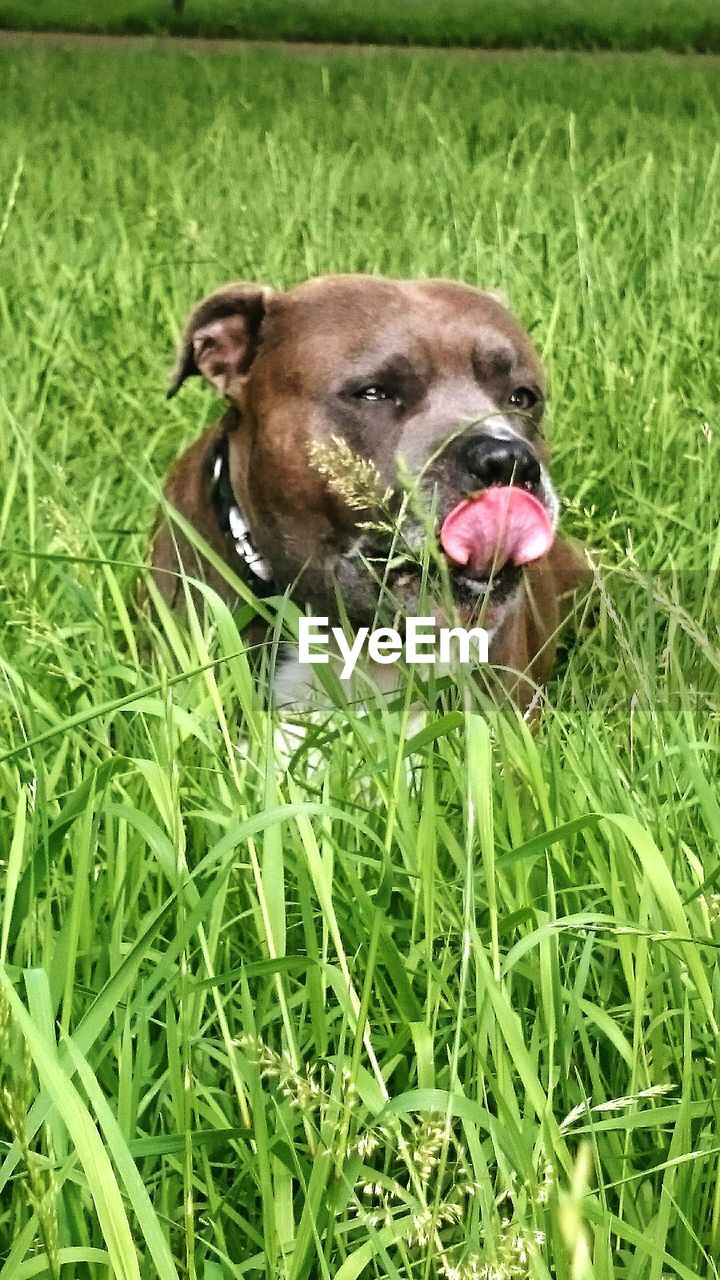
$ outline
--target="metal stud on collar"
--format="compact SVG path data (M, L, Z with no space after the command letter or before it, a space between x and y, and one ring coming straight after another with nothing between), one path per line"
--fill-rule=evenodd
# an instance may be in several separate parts
M217 445L211 468L212 482L212 494L217 517L222 532L232 538L235 551L251 573L263 586L267 595L267 584L272 583L273 576L270 564L254 547L248 523L232 489L229 476L227 436L223 435Z

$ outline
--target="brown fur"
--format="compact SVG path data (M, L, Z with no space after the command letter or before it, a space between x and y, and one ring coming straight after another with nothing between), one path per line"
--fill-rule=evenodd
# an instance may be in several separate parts
M559 636L563 623L572 607L575 592L589 581L589 570L573 547L566 541L558 537L547 555L525 569L522 595L519 607L508 618L495 637L490 652L490 660L496 667L506 669L502 680L521 710L525 710L532 700L537 686L545 684L552 673L555 664Z
M357 534L358 515L339 500L307 458L307 442L340 436L375 463L384 483L393 484L398 450L417 462L434 454L457 422L504 409L510 385L533 386L540 397L524 428L540 460L547 463L547 448L536 432L542 412L543 376L531 342L498 296L448 281L400 282L352 275L310 281L284 294L253 284L234 284L217 291L196 308L186 324L169 393L173 395L187 377L202 373L231 403L221 422L210 428L175 462L164 495L235 573L249 580L230 540L220 533L211 499L207 460L221 432L228 433L230 482L249 522L255 546L270 562L280 590L294 584L296 598L324 613L333 613L335 585L344 586L342 556ZM587 573L573 547L558 536L547 556L526 568L520 606L510 611L495 635L490 660L543 683L553 668L557 632L575 590ZM221 576L201 558L181 532L160 521L152 551L152 570L157 586L171 605L179 603L177 569L202 577L231 603L235 594ZM403 387L403 411L356 402L344 383L373 377L375 367L389 367ZM458 482L454 470L440 462L432 479L451 507ZM367 616L368 602L352 585L345 592L350 617ZM532 695L531 684L511 680L515 700L524 707Z

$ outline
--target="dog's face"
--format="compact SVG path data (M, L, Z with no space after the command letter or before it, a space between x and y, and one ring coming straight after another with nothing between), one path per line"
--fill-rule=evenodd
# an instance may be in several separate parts
M230 437L230 479L249 522L256 547L270 563L276 581L283 587L298 580L297 596L321 612L333 614L338 587L349 615L357 622L370 622L377 608L382 557L390 550L387 534L364 526L374 513L351 508L312 462L313 445L343 439L359 457L372 461L383 485L396 490L409 479L427 512L433 512L437 530L465 498L494 486L520 486L543 506L554 529L558 506L547 471L547 450L539 431L544 407L544 379L530 340L498 296L447 281L398 282L374 277L321 277L283 294L254 285L228 285L202 302L188 321L169 395L174 394L186 376L202 372L238 410ZM484 596L496 613L518 580L519 570L510 563L483 567L453 564L449 574L456 603L465 614ZM419 586L419 570L405 563L386 581L399 609L413 613ZM403 526L403 544L419 552L428 532L422 511L411 510Z

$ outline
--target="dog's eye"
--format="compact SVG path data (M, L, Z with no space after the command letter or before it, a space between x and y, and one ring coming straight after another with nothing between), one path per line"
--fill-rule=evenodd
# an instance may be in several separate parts
M387 400L393 398L384 387L374 384L356 390L353 394L355 398L372 403Z
M528 413L538 404L539 396L531 389L525 386L514 389L509 398L509 404L520 411Z

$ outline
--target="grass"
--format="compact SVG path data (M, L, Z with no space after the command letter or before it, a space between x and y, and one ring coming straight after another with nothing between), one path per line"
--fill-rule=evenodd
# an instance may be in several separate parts
M720 89L714 73L652 59L505 63L249 54L227 58L3 51L3 148L0 157L3 352L0 523L3 558L0 652L0 991L0 1277L106 1277L464 1277L647 1280L716 1277L720 1243L717 1028L720 1006L717 574L719 162ZM459 690L409 687L395 704L333 713L284 770L275 760L272 726L252 685L236 620L212 600L208 626L151 633L134 601L160 478L178 449L218 412L210 392L194 383L168 406L162 396L180 317L204 290L232 276L283 284L333 269L443 275L504 287L533 334L551 375L556 476L567 499L563 527L600 549L595 618L562 665L536 731ZM427 729L412 728L410 701L429 705Z
M448 46L577 48L582 49L644 49L663 48L679 51L720 51L720 9L717 0L642 0L631 6L624 0L482 0L393 0L362 0L361 4L343 0L265 0L261 5L249 0L187 0L182 13L175 13L168 0L81 0L32 0L0 0L0 27L24 30L57 30L120 33L165 33L220 37Z

